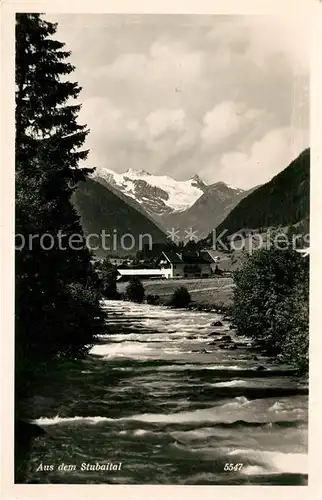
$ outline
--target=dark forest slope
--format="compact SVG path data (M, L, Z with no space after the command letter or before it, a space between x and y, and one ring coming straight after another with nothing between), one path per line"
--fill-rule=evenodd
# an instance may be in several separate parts
M105 256L109 254L116 254L121 255L135 253L139 249L140 239L140 235L150 234L154 243L165 242L167 237L153 222L102 184L89 178L86 182L81 182L78 187L73 196L73 203L78 212L81 217L81 221L85 234L94 234L98 237L92 237L91 242L95 245L100 242L99 248L93 252L99 256ZM106 238L106 244L109 248L104 249L99 238L104 229L107 234L111 234L111 238ZM125 246L121 244L121 238L126 234L130 234L134 237L135 244L133 248L129 248L131 244L131 237L124 238ZM148 237L142 238L143 243L149 243ZM114 243L113 234L117 235L116 242L116 246Z

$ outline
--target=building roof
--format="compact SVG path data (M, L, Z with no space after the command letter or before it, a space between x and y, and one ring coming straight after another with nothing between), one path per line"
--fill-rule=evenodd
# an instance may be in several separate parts
M212 264L218 260L219 259L209 253L207 250L202 250L201 253L203 257L204 260L211 264Z
M162 252L162 253L171 264L197 264L213 262L213 261L209 256L205 257L201 252L189 251L183 251L181 254L170 250L170 251L167 250Z
M208 260L205 259L203 254L201 252L195 251L184 251L183 254L183 259L184 263L188 264L192 264L209 263Z
M173 264L182 263L183 261L179 253L177 253L171 250L165 250L167 251L163 251L162 253L166 258L169 262Z
M206 249L202 251L205 252L207 252L211 259L212 257L213 261L221 260L219 261L223 262L222 261L230 260L230 255L219 250L210 249Z

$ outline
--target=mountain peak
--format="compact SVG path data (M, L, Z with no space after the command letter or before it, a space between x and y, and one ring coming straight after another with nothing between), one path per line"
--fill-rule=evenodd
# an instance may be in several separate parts
M237 192L242 192L243 190L234 186L232 186L222 181L219 181L214 183L209 187L216 188L221 188L233 190Z
M125 173L127 175L139 177L140 176L147 176L151 175L151 174L143 169L139 169L137 170L130 168L126 170Z
M208 187L206 183L200 178L198 174L194 174L190 179L192 186L193 186L197 187L203 191Z

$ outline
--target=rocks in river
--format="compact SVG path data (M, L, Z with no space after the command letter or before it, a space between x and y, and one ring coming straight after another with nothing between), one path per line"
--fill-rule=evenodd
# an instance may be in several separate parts
M211 343L212 344L218 344L216 343L224 341L225 343L229 343L231 341L231 337L227 335L225 335L214 339L213 340Z
M218 320L214 322L210 325L213 326L218 326L216 327L224 326L222 322Z
M210 336L217 336L220 335L221 337L223 332L217 331L212 331L214 332L210 332L209 335Z
M237 345L233 343L234 344L230 344L224 343L226 344L221 344L219 345L220 349L229 350L237 350L238 348L238 346Z
M252 358L254 361L258 361L259 358L257 356L253 356L253 358Z
M220 347L218 348L225 349L237 349L238 347L237 343L234 343L230 335L223 335L222 337L216 338L211 342L207 345L216 345ZM217 335L217 333L214 334ZM221 342L220 344L218 343Z
M265 367L261 365L259 365L256 369L256 371L262 371L266 370L266 367Z
M235 342L236 347L239 348L245 348L245 344L241 342Z
M208 345L216 345L217 347L219 346L220 348L220 345L226 345L224 346L228 345L227 343L223 344L219 344L219 341L220 343L222 339L220 338L216 339L215 339L207 344Z
M231 324L230 326L229 324L229 329L232 330L236 329L235 325Z
M285 363L285 359L282 354L278 354L273 360L273 363L275 360L275 363L279 364L283 364Z

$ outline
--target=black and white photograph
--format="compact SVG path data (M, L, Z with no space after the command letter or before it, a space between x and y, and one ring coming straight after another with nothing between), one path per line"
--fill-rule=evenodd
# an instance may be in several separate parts
M91 13L46 12L46 3L36 11L15 13L15 181L14 442L14 484L117 485L308 486L310 223L310 35L306 18L295 14L196 14L134 13Z

